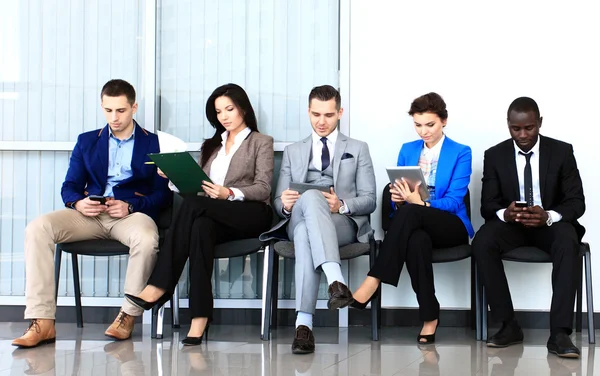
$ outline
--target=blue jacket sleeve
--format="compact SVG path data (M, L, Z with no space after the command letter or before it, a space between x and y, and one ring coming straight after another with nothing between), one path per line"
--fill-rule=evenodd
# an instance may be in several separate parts
M399 153L397 162L397 166L405 166L406 164L402 151L404 147L404 145L403 145ZM391 208L392 206L392 211L390 215L390 217L392 217L394 212L396 209L396 204L392 201L390 199Z
M84 192L88 179L88 174L82 154L81 145L81 136L79 136L76 144L72 152L66 176L61 189L61 195L65 205L85 198Z
M447 190L443 198L437 199L430 202L431 207L447 211L456 214L467 192L472 170L472 156L471 147L465 146L460 152L452 173L450 182Z

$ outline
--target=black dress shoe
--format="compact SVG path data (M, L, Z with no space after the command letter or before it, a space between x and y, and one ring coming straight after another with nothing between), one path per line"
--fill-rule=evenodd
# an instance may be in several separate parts
M580 358L580 350L575 346L571 340L570 336L563 332L560 332L554 336L550 336L550 337L547 343L547 348L549 352L555 354L560 357L567 358Z
M329 310L334 310L345 307L351 304L354 300L352 296L352 293L348 287L344 284L338 281L334 281L328 288L329 299L327 305Z
M504 324L499 331L487 340L487 347L493 347L500 348L509 346L518 343L522 343L524 337L521 329L516 320L512 320L510 323Z
M297 354L307 354L314 353L315 349L315 340L311 329L303 325L299 325L296 329L295 337L292 346L292 353Z
M136 306L145 310L149 310L156 306L160 307L164 304L170 299L170 295L167 293L163 294L157 301L153 302L148 302L136 296L126 293L125 296L128 301Z

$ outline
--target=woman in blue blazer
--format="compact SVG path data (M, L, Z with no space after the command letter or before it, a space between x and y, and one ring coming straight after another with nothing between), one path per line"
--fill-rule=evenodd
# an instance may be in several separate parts
M439 304L435 296L432 262L432 250L466 244L474 232L468 216L464 200L470 180L472 156L470 147L457 143L444 135L443 129L446 125L448 115L444 100L437 93L429 93L414 100L408 113L413 117L415 129L422 139L403 144L398 157L397 166L421 166L431 198L424 201L421 197L417 187L412 192L406 182L399 180L390 185L391 203L394 209L389 229L382 244L375 264L370 270L366 279L354 294L355 301L352 306L363 310L381 282L397 286L403 265L406 264L419 305L419 315L424 324L417 341L422 344L435 342L435 332L439 323Z

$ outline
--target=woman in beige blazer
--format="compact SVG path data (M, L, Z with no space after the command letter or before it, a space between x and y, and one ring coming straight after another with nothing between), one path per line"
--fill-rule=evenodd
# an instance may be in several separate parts
M199 164L213 182L203 181L204 194L185 197L184 201L171 226L147 286L138 296L126 295L127 299L144 309L150 309L156 305L161 305L170 299L188 258L190 262L190 280L189 303L192 321L187 337L182 341L185 346L200 344L212 318L213 300L211 279L213 268L215 245L227 241L246 238L255 238L268 229L272 222L272 210L269 205L274 164L273 138L258 133L256 117L247 95L239 85L228 84L215 89L206 104L206 116L215 130L214 136L203 142Z

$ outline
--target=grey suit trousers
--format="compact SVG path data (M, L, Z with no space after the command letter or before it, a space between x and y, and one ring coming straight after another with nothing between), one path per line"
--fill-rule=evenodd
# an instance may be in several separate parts
M287 229L288 236L294 242L295 258L296 311L314 314L316 305L321 274L319 269L320 265L326 262L333 262L340 263L339 247L356 242L356 224L348 216L331 213L327 201L321 192L314 190L310 190L303 193L294 206Z

